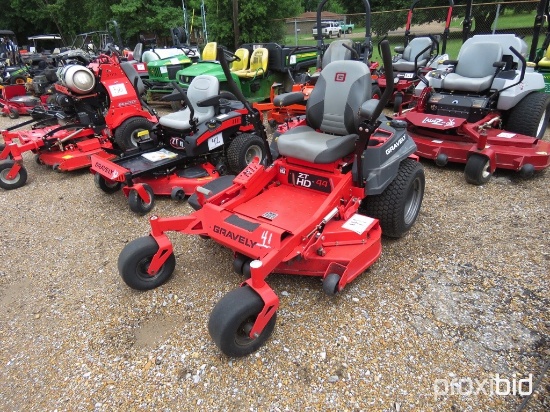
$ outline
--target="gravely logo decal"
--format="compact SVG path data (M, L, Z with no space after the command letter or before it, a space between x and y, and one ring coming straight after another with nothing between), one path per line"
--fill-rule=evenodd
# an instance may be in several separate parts
M96 169L101 171L105 173L113 179L116 179L118 176L119 175L117 171L110 168L102 164L98 161L97 161L94 166Z
M449 126L451 127L455 125L455 121L451 118L446 121L444 119L440 118L435 118L427 117L422 120L422 123L426 123L431 124L438 126Z
M385 153L388 155L391 153L401 145L406 139L405 135L404 137L403 135L398 141L393 144L393 145L386 149Z
M213 231L225 237L227 237L240 243L250 248L252 248L258 243L256 242L251 240L241 235L235 233L222 227L215 225L214 226Z

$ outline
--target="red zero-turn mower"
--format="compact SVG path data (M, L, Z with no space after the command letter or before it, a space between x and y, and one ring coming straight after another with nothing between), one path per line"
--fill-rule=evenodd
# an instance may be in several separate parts
M544 87L544 77L527 66L524 56L528 48L523 40L512 34L496 34L492 35L476 35L466 41L460 49L457 61L446 61L442 63L443 69L433 70L422 78L424 86L415 108L395 118L407 121L407 127L418 148L416 153L422 157L435 160L436 165L443 166L449 162L466 163L464 172L467 182L478 185L485 184L497 168L518 171L524 177L530 177L536 171L546 168L550 165L550 142L541 140L545 133L550 115L550 97L542 91Z
M395 50L398 54L393 58L394 92L391 100L394 112L399 112L403 106L405 106L414 101L415 97L415 87L420 81L418 74L419 71L426 73L434 68L439 60L448 60L449 56L445 54L446 52L446 45L452 16L453 4L453 0L449 0L449 6L445 22L445 26L441 41L441 52L439 49L439 42L433 35L421 36L411 36L410 31L413 11L420 0L413 0L408 12L405 33L405 42L404 46L395 47ZM386 86L386 74L382 73L377 81L382 91Z
M34 122L34 118L2 131L4 144L0 145L0 187L7 190L21 187L26 183L27 173L23 163L23 153L30 151L36 154L36 162L52 166L54 170L69 171L89 167L91 154L110 159L117 157L112 151L114 145L120 152L136 148L143 135L159 120L155 113L147 107L140 98L145 89L132 64L127 62L120 63L116 54L102 54L86 67L78 64L65 65L61 70L59 80L55 85L57 91L56 102L62 109L53 115L46 112L42 115L59 118L58 124L40 128L34 127L29 130L16 130Z
M381 233L394 237L403 236L416 220L423 197L425 181L423 168L414 154L416 147L406 132L404 122L384 119L380 114L392 91L391 81L381 101L371 99L371 79L369 67L360 61L332 62L324 68L307 104L307 125L294 128L279 137L278 144L281 156L273 162L267 150L267 167L256 159L235 177L225 176L197 189L189 201L197 210L190 215L167 218L151 217L151 234L132 241L121 251L117 267L123 279L130 287L143 290L155 288L163 283L172 275L176 263L172 244L165 232L174 231L208 237L234 251L234 269L248 278L241 286L221 299L211 313L208 330L216 345L228 356L244 356L258 349L274 330L279 299L264 279L271 273L316 276L323 278L323 289L328 295L333 295L371 266L381 255ZM391 57L387 40L383 45L384 64L391 74ZM228 62L223 57L221 64L230 80ZM230 82L235 94L240 93L234 83Z
M128 153L118 159L112 161L93 155L91 171L94 175L96 186L107 193L114 193L122 186L123 192L128 198L130 209L137 213L146 214L153 208L155 195L167 195L179 201L194 193L195 188L231 171L238 173L246 167L255 157L264 158L264 143L260 136L262 131L255 130L256 125L261 125L261 113L257 111L248 111L246 101L240 103L233 94L228 92L220 92L219 79L210 75L201 75L194 78L185 93L177 83L173 83L178 92L163 97L164 100L184 101L186 108L162 117L151 132L153 144L148 147L144 144L134 153ZM234 54L226 50L230 56Z
M39 97L28 95L25 85L17 85L0 86L0 111L3 116L7 116L12 119L16 119L21 115L27 115L38 106L42 106L43 103Z

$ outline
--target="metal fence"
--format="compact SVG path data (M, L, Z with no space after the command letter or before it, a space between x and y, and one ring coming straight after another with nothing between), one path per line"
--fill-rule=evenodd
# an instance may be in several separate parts
M497 33L513 33L525 39L526 43L530 46L539 0L526 1L473 4L471 15L472 22L468 37L476 34ZM387 35L392 45L403 41L406 28L408 9L397 10L371 13L371 35L374 43ZM444 31L449 6L438 7L415 8L412 17L410 31L411 35L441 35ZM316 17L310 15L302 18L286 19L286 44L305 45L315 45L316 41L312 34L312 29L316 21ZM351 34L342 33L340 37L345 37L360 41L365 38L365 14L351 14L347 15L330 15L330 20L336 19L356 25ZM449 38L462 42L464 25L466 18L466 5L457 5L452 8L452 17L449 29Z

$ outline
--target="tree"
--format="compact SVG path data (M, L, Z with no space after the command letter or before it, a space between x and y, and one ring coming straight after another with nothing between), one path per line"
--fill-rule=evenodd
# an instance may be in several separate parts
M292 0L251 0L238 2L238 30L240 34L240 40L235 42L233 19L233 2L221 0L206 0L207 12L206 16L210 34L218 43L237 48L241 43L256 42L283 42L285 26L284 19L302 13L301 4Z

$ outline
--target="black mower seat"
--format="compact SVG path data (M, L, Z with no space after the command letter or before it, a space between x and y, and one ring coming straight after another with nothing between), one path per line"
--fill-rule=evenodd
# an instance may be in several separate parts
M194 112L194 116L197 120L199 125L215 116L215 106L199 107L196 103L219 94L219 80L215 77L211 75L199 75L193 79L188 88L187 93L187 97L193 106ZM185 130L190 128L190 110L188 107L178 111L161 117L159 123L163 126L170 128L181 130Z
M431 52L432 40L428 37L418 37L411 40L409 44L405 48L400 59L399 59L392 64L394 71L407 72L415 72L418 68L426 66ZM426 47L430 47L419 56L418 56ZM417 60L415 65L415 59Z
M371 95L371 77L369 68L364 62L349 60L342 60L329 63L321 72L319 78L306 104L306 114L307 126L302 126L292 129L278 137L277 142L279 153L284 156L296 158L307 162L327 164L331 163L352 152L355 146L357 127L359 123L359 109L362 103L370 99Z
M120 63L121 68L125 73L132 85L137 86L137 91L140 96L144 94L146 90L145 86L137 71L131 62L125 61Z
M500 44L493 42L478 42L463 46L459 52L458 59L454 72L449 74L443 79L442 88L446 90L479 93L490 88L495 76L497 70L494 66L494 63L502 61L503 51Z

